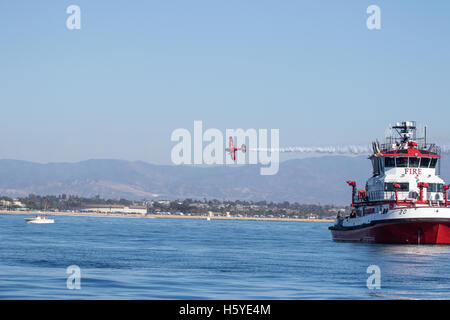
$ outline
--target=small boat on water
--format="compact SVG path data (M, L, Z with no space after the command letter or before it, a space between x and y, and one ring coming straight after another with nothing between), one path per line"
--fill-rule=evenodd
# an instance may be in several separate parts
M39 216L34 217L36 218L25 218L25 220L27 223L40 224L53 224L54 222L54 220L53 219L49 219L46 215L45 217Z

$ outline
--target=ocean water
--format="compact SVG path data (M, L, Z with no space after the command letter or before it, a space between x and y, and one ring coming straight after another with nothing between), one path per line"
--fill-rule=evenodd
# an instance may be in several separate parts
M55 224L37 225L24 223L25 215L4 215L0 216L0 299L450 299L450 246L364 244L332 242L327 223L264 221L166 219L111 217L84 217L54 216ZM80 267L80 289L68 289L67 280L70 275L66 271L71 264ZM369 265L378 265L380 272L380 289L371 289L367 287Z

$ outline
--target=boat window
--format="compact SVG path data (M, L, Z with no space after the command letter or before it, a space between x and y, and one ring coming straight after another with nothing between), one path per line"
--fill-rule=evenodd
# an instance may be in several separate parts
M379 157L376 158L377 166L377 175L379 175L383 170L383 168L382 159Z
M407 154L408 152L408 150L399 150L398 153L401 154Z
M419 158L414 157L410 157L409 160L409 167L416 167L416 169L419 165Z
M438 158L437 160L437 158L433 158L432 160L431 158L430 167L431 168L435 168L437 163Z
M373 169L373 175L376 176L380 174L380 165L379 158L374 158L372 159Z
M385 183L384 186L384 191L395 191L394 186L394 184L399 184L400 188L399 187L398 191L409 191L409 183Z
M385 160L385 166L386 168L391 167L395 167L395 159L391 157L386 157Z
M443 184L433 183L428 183L429 187L427 188L427 192L443 192Z
M421 158L420 167L421 168L428 168L430 162L430 158Z
M408 158L406 157L400 157L396 158L396 166L399 167L407 167L408 165Z

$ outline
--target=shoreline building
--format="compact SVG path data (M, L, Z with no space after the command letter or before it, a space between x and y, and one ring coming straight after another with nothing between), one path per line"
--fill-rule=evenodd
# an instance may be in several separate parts
M122 205L117 205L93 204L91 205L83 205L80 209L80 211L86 212L105 213L111 213L134 214L139 214L143 215L147 214L147 206L137 205L132 205L128 206Z

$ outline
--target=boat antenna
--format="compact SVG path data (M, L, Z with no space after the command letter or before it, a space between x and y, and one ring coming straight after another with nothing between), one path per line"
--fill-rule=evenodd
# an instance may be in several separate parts
M425 149L427 145L427 141L426 139L427 133L426 135L427 131L427 127L428 126L424 125L424 147Z

